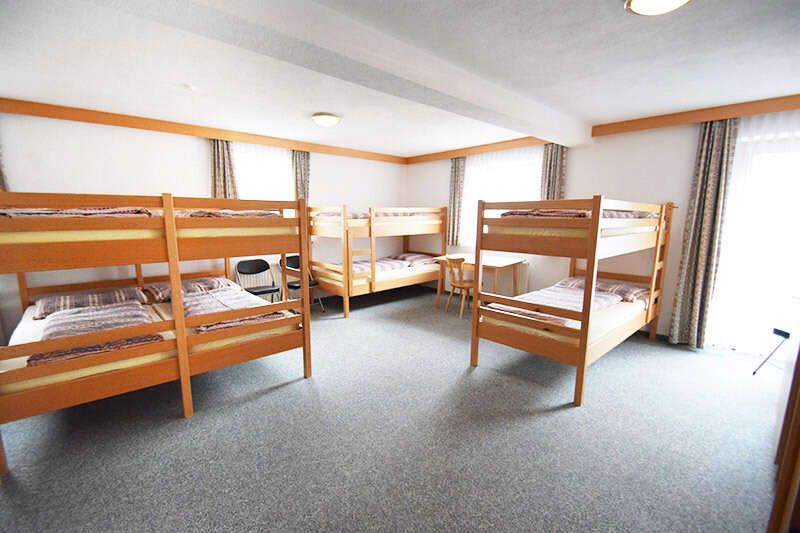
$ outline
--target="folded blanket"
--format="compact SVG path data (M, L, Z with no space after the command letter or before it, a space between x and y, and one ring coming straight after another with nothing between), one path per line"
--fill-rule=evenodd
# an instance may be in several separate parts
M514 298L526 302L576 311L582 311L583 305L583 290L555 285L547 288L530 292ZM487 307L498 310L516 313L554 324L577 328L581 326L579 321L523 309L503 304L491 303ZM621 297L615 294L602 292L595 292L593 303L593 311L599 311L622 301Z
M185 279L182 281L183 295L210 291L226 287L235 288L240 288L236 283L224 277L219 276L217 277L212 277ZM151 302L157 303L168 302L171 298L171 285L169 281L148 284L144 287L144 291L149 295Z
M227 287L207 292L187 294L184 300L184 312L187 317L206 314L268 305L266 301L241 289ZM212 331L247 324L265 322L282 318L286 315L282 312L274 312L202 325L195 329L199 332Z
M71 309L101 306L129 301L146 303L147 299L145 294L137 287L123 287L95 292L46 296L36 301L36 306L33 319L43 319L55 312Z
M375 263L375 272L382 272L402 269L407 268L412 265L409 261L401 260L387 257L385 258L377 259ZM371 262L368 260L353 261L353 272L371 272Z
M390 258L408 262L412 266L438 263L433 256L428 254L418 253L403 253Z
M648 303L649 293L649 288L641 285L623 281L598 279L595 285L596 292L602 292L615 294L621 297L623 301L630 302L643 301ZM556 286L579 289L583 290L585 283L585 278L581 277L569 277L558 282Z
M226 209L212 210L199 209L195 210L189 210L176 212L176 216L183 216L203 218L247 217L278 217L282 216L278 212L263 210L236 210Z
M140 207L97 207L93 208L0 208L0 216L12 218L21 217L111 217L117 218L130 217L151 217L152 213L148 209Z
M591 216L591 210L571 209L521 209L507 211L501 214L501 217L546 217L569 218L587 218ZM655 212L639 211L617 210L605 209L603 212L603 218L659 218L659 213Z
M42 340L47 340L69 336L93 333L113 329L152 323L152 316L141 303L128 301L109 305L71 309L56 312L47 317ZM28 357L27 366L33 366L129 347L164 340L161 334L149 334L123 339L110 341L98 344L36 354Z

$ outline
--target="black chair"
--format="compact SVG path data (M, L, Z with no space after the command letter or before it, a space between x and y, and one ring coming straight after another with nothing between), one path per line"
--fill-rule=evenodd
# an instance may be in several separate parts
M250 293L259 296L269 295L272 302L272 296L280 292L280 287L276 286L274 278L268 262L262 259L251 259L241 261L237 263L236 268L237 283Z
M296 270L300 270L300 257L297 255L292 255L290 256L286 256L286 267L284 271L288 269ZM309 274L309 283L312 305L315 299L314 296L314 289L318 284L316 280ZM300 290L302 287L300 280L286 282L288 290ZM323 312L326 312L321 298L316 298Z

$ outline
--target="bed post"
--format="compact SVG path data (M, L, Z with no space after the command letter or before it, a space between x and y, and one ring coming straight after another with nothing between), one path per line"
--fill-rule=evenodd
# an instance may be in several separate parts
M576 266L577 261L575 257L571 257L573 258L570 258L569 273L569 277L573 277L575 276Z
M134 265L137 284L138 287L141 288L144 286L144 279L142 265L138 263Z
M190 418L193 414L193 409L188 350L187 336L182 298L182 288L180 272L178 243L173 200L172 195L165 192L162 196L163 201L165 232L167 244L169 275L171 291L172 312L174 321L178 355L178 363L184 416Z
M595 194L593 200L591 224L587 241L587 252L585 274L585 279L578 358L576 362L576 377L574 393L574 405L579 407L582 403L587 362L587 355L591 315L598 265L597 248L603 209L603 197Z
M352 272L352 262L350 236L348 225L347 205L342 205L341 210L342 251L343 279L343 293L342 297L343 301L343 313L345 318L349 317L350 304L349 300L351 276Z
M225 277L228 279L232 280L233 278L232 276L231 261L229 257L225 257L224 260L224 265Z
M288 301L288 281L286 273L286 254L282 252L280 260L281 269L280 267L281 279L281 294L282 296L281 301Z
M8 473L8 466L4 449L2 437L2 433L0 433L0 477Z
M303 365L305 378L310 378L312 374L311 361L310 330L310 309L309 264L308 251L310 247L308 232L308 216L307 207L304 199L299 199L298 203L300 218L300 258L301 260L300 269L302 296L302 320L304 341L303 342Z
M650 290L649 305L648 309L650 321L650 330L648 336L650 340L655 340L657 335L661 304L663 297L663 292L670 238L670 231L671 227L672 213L674 205L671 201L662 205L659 223L659 230L654 255L654 267L652 275ZM658 298L654 297L658 291Z
M482 284L481 250L484 212L484 201L480 199L478 203L477 220L477 227L475 249L474 272L473 276L474 280L471 334L471 344L470 363L472 367L477 367L478 363L479 347L479 341L478 332L481 306L480 299Z
M374 232L374 208L370 207L369 210L369 230L370 252L370 274L371 272L370 281L370 292L375 293L375 278L376 274L375 270L376 266L376 242Z
M18 289L21 307L23 314L27 308L30 304L30 299L28 291L28 287L26 277L26 273L22 272L18 272L17 275Z

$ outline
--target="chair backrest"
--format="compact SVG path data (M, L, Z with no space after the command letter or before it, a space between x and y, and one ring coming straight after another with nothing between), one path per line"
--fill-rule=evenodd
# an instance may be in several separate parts
M463 264L465 260L463 257L452 257L446 256L447 266L452 284L452 280L458 283L463 284L464 280L463 273Z
M300 264L300 255L288 255L285 259L285 263L288 268L296 269L300 269L301 265ZM309 281L313 283L313 277L309 270Z
M269 264L265 259L251 259L238 262L236 266L236 280L239 285L246 289L255 287L274 286L275 284Z

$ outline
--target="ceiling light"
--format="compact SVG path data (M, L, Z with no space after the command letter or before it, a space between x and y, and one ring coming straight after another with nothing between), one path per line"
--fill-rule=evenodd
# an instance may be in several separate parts
M334 114L325 112L317 112L312 115L312 120L318 125L324 127L331 127L337 125L340 121L340 117Z
M689 2L691 0L625 0L625 9L630 12L640 15L651 16L661 15L676 10Z

